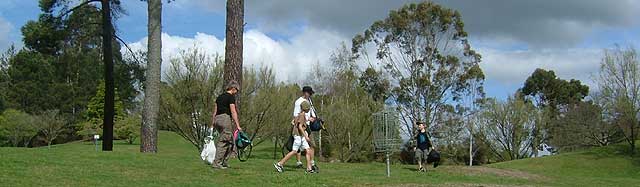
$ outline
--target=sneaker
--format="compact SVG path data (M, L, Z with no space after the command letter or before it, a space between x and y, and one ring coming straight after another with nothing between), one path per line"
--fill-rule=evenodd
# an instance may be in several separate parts
M226 168L229 168L228 164L225 162L224 162L220 165Z
M227 167L219 164L212 164L212 168L217 169L227 169Z
M283 166L282 166L278 163L274 163L274 167L276 168L277 172L278 172L282 173L283 171Z
M318 172L312 169L310 170L306 170L305 174L306 173L310 173L311 174L316 173Z
M303 163L301 162L297 162L296 165L297 168L303 168Z
M316 173L320 172L319 171L319 170L318 166L314 164L313 166L312 164L312 170Z

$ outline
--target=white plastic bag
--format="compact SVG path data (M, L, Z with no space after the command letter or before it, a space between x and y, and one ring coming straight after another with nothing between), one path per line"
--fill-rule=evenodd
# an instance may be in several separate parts
M214 143L213 136L207 136L204 141L205 141L205 144L203 150L200 155L202 160L204 161L208 164L212 164L215 158L216 150L216 148Z

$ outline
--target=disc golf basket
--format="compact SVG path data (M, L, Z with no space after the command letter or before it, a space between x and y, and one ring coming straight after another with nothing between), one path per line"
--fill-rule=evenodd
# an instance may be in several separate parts
M384 153L386 158L387 172L387 177L390 177L390 155L395 151L399 151L402 141L399 132L399 118L397 112L390 110L385 110L373 114L373 140L374 148L375 152L380 153Z

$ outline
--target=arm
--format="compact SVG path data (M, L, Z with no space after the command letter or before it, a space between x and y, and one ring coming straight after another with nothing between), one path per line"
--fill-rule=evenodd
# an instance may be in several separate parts
M419 134L417 132L412 138L410 141L410 145L412 146L414 151L417 149L418 139Z
M217 114L217 104L214 104L214 108L212 114L211 127L209 128L213 128L215 123L215 117Z
M298 128L299 132L302 132L302 134L307 141L310 142L310 138L309 137L305 127L303 126L305 125L302 125L298 124Z
M241 128L239 123L238 114L236 109L236 105L234 104L230 104L230 109L232 114L232 118L236 125L236 128L240 131L242 131L242 128Z

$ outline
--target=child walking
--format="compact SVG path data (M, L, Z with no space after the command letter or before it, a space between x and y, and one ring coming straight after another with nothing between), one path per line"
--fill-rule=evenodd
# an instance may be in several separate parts
M311 106L308 101L303 101L300 105L302 110L294 120L294 124L292 128L292 132L294 139L292 150L283 158L278 162L273 164L277 172L283 172L283 165L292 157L296 155L298 150L306 150L307 169L306 172L309 173L316 173L312 166L313 154L314 156L313 149L311 149L309 145L310 139L308 134L306 130L307 126L307 121L306 112L309 112Z

